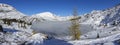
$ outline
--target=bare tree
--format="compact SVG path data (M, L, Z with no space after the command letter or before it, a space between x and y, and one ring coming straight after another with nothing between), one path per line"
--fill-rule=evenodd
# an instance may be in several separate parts
M79 20L78 16L77 9L74 9L73 14L73 18L70 19L71 23L72 23L70 27L70 33L72 36L74 41L75 40L79 40L80 38L80 27Z

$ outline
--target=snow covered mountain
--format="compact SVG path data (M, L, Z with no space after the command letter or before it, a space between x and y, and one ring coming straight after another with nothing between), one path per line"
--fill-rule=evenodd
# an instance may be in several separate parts
M56 21L64 21L68 20L73 16L65 16L67 17L58 16L50 12L46 12L35 14L31 16L28 16L18 11L13 7L9 5L1 3L0 6L0 17L3 18L15 18L16 19L21 18L22 20L33 21L33 19L43 20ZM92 24L97 24L98 25L102 23L106 24L107 23L112 23L116 20L119 20L120 10L120 5L119 5L115 6L115 7L103 10L94 10L90 13L85 14L80 16L81 17L80 22L82 23L86 23L89 24L87 23ZM116 22L119 22L117 21Z
M120 17L120 4L114 7L103 10L95 10L90 13L86 14L85 13L82 17L81 15L81 22L92 24L97 24L95 25L104 24L109 24L107 25L111 24L110 25L114 23L119 23L120 19L119 21Z
M47 22L47 20L52 21L64 21L69 19L70 17L71 16L64 17L58 16L50 12L46 12L40 13L30 16L28 16L20 12L13 7L7 4L0 3L0 18L3 19L7 18L8 19L18 19L23 20L27 22L32 22L36 19L41 21L45 20L44 21L46 20Z
M115 22L118 23L120 18L119 19L120 11L120 4L115 6L114 7L103 10L94 10L89 13L87 13L83 15L79 16L80 18L81 16L80 22L83 23L95 25L106 24L111 24ZM68 20L73 16L60 17L62 16L55 16L57 15L50 13L52 12L45 12L37 14L31 16L31 17L45 19L43 20L56 21L64 21Z
M64 17L58 16L50 12L44 12L42 13L36 14L31 16L31 17L38 18L51 21L64 21L70 18L68 15L68 17Z
M12 19L13 18L18 19L26 15L18 11L13 7L7 4L0 3L0 18L7 18Z
M41 13L31 16L37 18L42 18L46 20L57 20L56 16L53 14L49 12L45 12Z
M107 14L101 22L102 23L110 25L119 25L120 21L120 5L118 5L114 7L103 12L107 13Z

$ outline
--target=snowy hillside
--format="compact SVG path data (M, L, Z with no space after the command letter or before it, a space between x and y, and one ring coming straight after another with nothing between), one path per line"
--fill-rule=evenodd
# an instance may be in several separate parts
M93 24L99 25L100 24L108 24L119 23L120 15L119 17L120 13L120 5L118 5L116 6L108 9L102 10L97 10L99 11L95 10L90 13L86 14L85 13L82 17L81 15L81 22Z
M12 18L18 19L26 15L24 15L24 14L16 10L16 9L9 5L0 3L0 18L7 18L12 19L10 18L14 19Z

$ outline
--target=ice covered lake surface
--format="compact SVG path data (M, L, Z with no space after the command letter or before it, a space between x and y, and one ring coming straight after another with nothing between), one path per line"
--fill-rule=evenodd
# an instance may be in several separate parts
M69 21L46 21L42 22L34 22L32 26L32 30L33 28L36 32L47 33L53 35L65 35L63 36L69 35L70 30L69 29L71 25L71 22ZM94 30L92 26L88 24L80 24L80 30L81 34L84 34L93 30Z

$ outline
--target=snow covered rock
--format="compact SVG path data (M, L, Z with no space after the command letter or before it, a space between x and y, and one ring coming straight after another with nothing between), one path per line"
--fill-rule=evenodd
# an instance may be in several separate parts
M44 34L38 33L36 34L35 34L30 37L29 38L26 44L37 45L42 45L44 40L47 39Z

